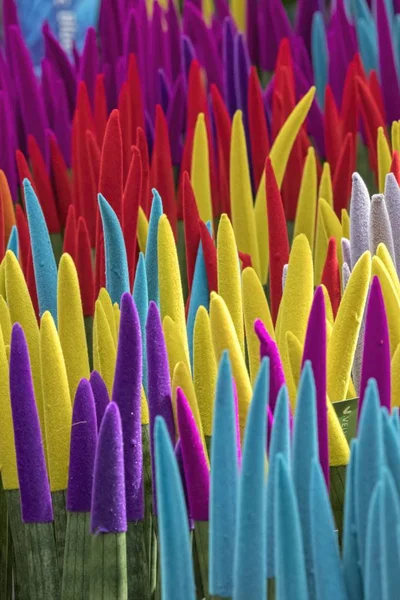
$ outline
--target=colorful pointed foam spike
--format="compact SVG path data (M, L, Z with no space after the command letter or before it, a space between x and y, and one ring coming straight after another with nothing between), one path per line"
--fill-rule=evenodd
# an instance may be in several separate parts
M122 217L123 176L122 165L123 161L122 152L122 135L119 114L119 110L113 110L109 118L105 132L102 150L98 192L102 194L107 200L120 221Z
M366 525L366 538L365 561L364 571L365 575L365 600L371 600L382 597L383 583L383 543L381 525L381 516L384 512L383 499L383 483L380 479L371 491L368 515L368 519Z
M352 261L350 267L354 268L355 264L365 251L369 249L369 226L370 204L370 198L368 190L362 178L358 173L354 173L352 179L352 187L350 207L350 233L351 255Z
M400 270L400 190L399 185L392 172L386 175L384 196L392 231L394 249L395 259L395 264L398 265L397 269Z
M147 360L145 359L147 355L146 344L146 324L149 300L148 299L148 289L144 254L141 252L137 263L133 291L133 297L137 310L139 318L141 331L142 353L142 357L144 357L142 364L142 379L145 392L147 393Z
M389 252L394 263L395 263L394 249L392 231L385 201L383 194L377 194L372 196L371 202L370 213L369 247L372 254L376 253L379 243L384 243Z
M260 346L259 354L261 360L265 357L269 358L270 381L269 382L269 404L272 414L274 414L276 404L279 391L285 383L285 377L279 351L276 343L266 329L263 323L258 318L254 324L254 328L259 340Z
M191 294L187 322L187 333L189 348L190 359L192 368L193 368L193 339L196 315L200 306L204 306L208 312L209 306L209 293L207 275L202 245L200 242L198 249Z
M398 432L396 428L397 426L393 421L386 410L381 411L383 431L384 450L386 459L386 464L394 481L398 492L400 489L400 446L398 442Z
M106 409L110 401L107 388L102 377L97 371L93 371L90 376L90 382L93 392L96 412L97 424L97 429L99 430Z
M163 206L161 198L157 190L153 189L153 198L151 208L145 258L148 287L148 299L159 305L158 267L158 226L159 220L163 212Z

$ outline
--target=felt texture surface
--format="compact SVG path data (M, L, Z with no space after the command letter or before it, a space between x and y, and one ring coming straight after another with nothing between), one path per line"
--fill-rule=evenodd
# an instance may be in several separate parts
M208 311L209 307L209 292L207 274L204 258L203 248L201 243L199 243L194 271L187 322L187 333L189 348L190 359L192 368L193 368L193 340L196 316L200 306L204 306Z
M366 600L371 600L374 598L382 598L383 586L383 547L381 533L381 524L380 515L384 509L383 505L382 482L378 481L376 485L372 491L367 524L365 560L365 596Z
M347 262L344 262L342 266L342 295L343 295L346 289L351 273L350 268Z
M285 383L285 377L282 364L277 346L273 338L269 334L261 320L257 319L254 324L254 328L259 341L259 350L260 360L267 356L269 360L269 404L272 414L274 414L276 404L279 392L281 388Z
M344 399L349 383L354 354L357 342L362 317L367 296L371 271L371 257L369 252L365 252L354 268L352 272L340 305L328 345L327 354L327 393L332 402Z
M237 249L234 232L228 216L224 214L220 218L217 236L217 252L218 274L218 293L223 299L230 313L236 332L237 337L243 354L244 352L244 333L241 282Z
M258 276L260 276L260 267L258 243L253 206L253 201L249 168L246 145L246 138L242 111L238 110L235 114L232 122L231 141L230 164L229 174L230 180L230 194L232 221L237 247L239 251L247 254L251 256L252 265Z
M210 475L208 462L205 455L205 450L190 406L181 388L177 388L177 416L181 447L185 476L186 487L187 491L191 518L195 521L208 521L209 501Z
M2 417L0 424L0 459L2 484L4 489L19 489L18 477L16 458L12 415L10 395L9 372L9 362L7 356L3 335L0 331L0 409Z
M107 533L119 533L126 532L127 526L125 496L124 465L122 427L118 407L115 402L110 402L106 410L101 424L96 451L95 460L91 512L91 530L92 534Z
M140 324L137 311L130 293L125 293L121 298L121 318L116 365L112 396L112 400L118 405L122 423L125 475L126 506L127 520L136 522L144 519L144 494L142 465L143 461L142 450L141 405L142 355Z
M106 385L101 375L97 371L93 371L90 376L90 382L94 398L95 407L97 423L97 430L99 430L104 413L110 401L109 396Z
M237 514L238 473L236 431L232 379L232 373L228 353L224 352L219 365L214 410L213 437L211 453L210 509L209 552L209 585L210 593L222 597L231 597L233 593L233 568Z
M147 353L146 346L146 331L145 331L148 307L148 292L146 270L144 254L140 252L136 269L133 291L133 297L138 313L140 323L142 350L142 357L146 357ZM147 392L147 360L142 360L142 380L145 391Z
M187 514L184 496L179 473L168 429L162 418L158 416L155 424L156 478L156 484L159 491L159 510L158 523L160 539L161 573L162 598L166 600L195 600L195 589L194 578L187 521Z
M400 580L399 571L395 568L400 558L398 544L398 534L399 528L392 525L398 523L400 515L400 505L398 493L393 478L388 470L384 469L383 473L381 490L382 498L382 509L380 515L380 528L382 539L382 574L383 592L388 598L396 596L399 588Z
M268 475L266 489L266 536L269 541L267 547L267 578L273 578L276 574L276 570L275 545L277 544L275 526L276 528L275 513L276 489L275 468L276 470L276 458L278 454L282 455L287 462L290 463L290 440L289 417L289 407L287 390L286 386L282 386L279 393L274 414L274 418L269 449L269 454Z
M309 498L311 519L310 518L314 576L316 596L327 600L336 599L346 600L348 597L341 563L335 526L324 477L318 460L314 458L312 462Z
M163 332L167 348L170 374L172 379L172 377L176 366L178 362L183 362L186 366L190 374L191 369L185 349L180 330L176 323L168 316L166 316L163 321Z
M260 346L258 337L254 329L254 323L256 319L260 319L265 326L270 336L275 340L275 333L268 303L261 283L255 271L252 267L246 267L242 272L242 296L243 312L248 353L251 382L254 383L259 368L260 360Z
M71 398L74 398L75 393L81 378L88 378L90 373L87 346L78 277L74 263L71 257L67 254L63 254L59 263L57 298L58 304L58 331L68 377L69 389Z
M212 338L216 361L219 361L224 351L228 350L231 362L233 374L236 384L238 393L240 428L243 435L248 410L252 395L252 389L243 355L235 330L233 322L228 309L222 297L217 294L211 293L210 316Z
M116 358L116 350L111 329L101 302L97 299L95 306L95 315L93 327L93 343L94 365L95 370L99 371L107 387L109 396L111 396L114 377Z
M394 174L392 173L388 173L385 180L385 185L384 196L391 227L394 251L395 259L395 264L399 264L400 269L400 217L399 213L400 209L400 189Z
M153 196L150 215L145 257L148 287L148 293L149 301L153 301L159 304L159 296L158 249L158 230L159 220L163 212L163 206L161 198L157 191L153 189Z
M351 257L351 263L349 267L353 268L359 259L369 248L369 233L370 211L370 198L368 190L362 178L358 173L354 173L352 177L352 187L350 205L350 235Z
M398 345L395 351L391 360L391 402L392 408L400 405L400 345Z
M123 293L130 290L128 265L125 246L121 227L117 215L104 197L99 193L98 200L102 221L104 234L106 265L106 278L107 286L112 302L119 303Z
M211 436L213 429L213 413L215 389L217 378L217 365L214 354L211 331L210 318L205 308L201 306L198 310L196 315L193 338L193 380L203 431L205 436Z
M101 288L99 292L98 299L100 301L106 317L114 343L114 346L117 347L118 334L117 333L115 314L112 301L110 296L106 288Z
M286 335L286 349L288 357L290 371L286 379L286 383L290 394L295 397L300 377L301 366L303 351L303 346L296 336L292 332L288 331Z
M25 523L44 522L51 522L53 518L52 504L38 417L33 389L28 348L23 330L19 324L14 324L12 332L10 359L10 392L19 483L22 515L22 519Z
M155 466L154 459L154 430L156 417L159 415L165 420L168 431L172 441L175 442L175 427L172 408L171 397L171 387L166 347L161 324L159 312L157 306L154 302L150 302L146 326L147 348L148 376L148 400L150 419L150 441L153 475L153 510L156 512Z
M381 259L378 256L374 256L372 260L371 276L377 276L381 285L383 295L385 304L386 316L388 321L390 342L391 355L393 355L395 349L400 342L400 323L396 316L400 307L400 302L397 296L395 287L388 271Z
M200 217L203 222L213 221L211 191L209 153L208 139L204 113L200 113L197 117L194 132L191 165L191 181L197 204Z
M395 288L397 297L398 297L400 301L400 282L396 271L396 267L392 259L388 250L384 244L380 243L377 248L376 256L382 261L388 272L390 276L392 282Z
M149 230L149 222L143 209L139 207L138 215L137 234L137 239L139 247L140 252L144 253L146 252L147 242Z
M388 250L391 256L393 261L395 261L394 249L392 232L384 196L381 194L373 195L371 201L370 216L369 247L372 254L376 254L379 243L384 243Z
M377 137L377 149L378 171L378 188L380 193L384 192L385 179L387 174L390 170L391 162L391 153L388 142L383 127L379 127Z
M122 214L123 178L123 159L122 136L119 111L114 109L111 113L106 126L101 154L98 190L107 200L119 220L121 220Z
M87 379L81 379L78 385L74 402L72 418L68 482L66 505L67 510L73 512L90 512L92 495L93 475L97 438L97 422L94 397L91 385Z
M9 345L11 340L11 333L12 325L10 313L9 308L3 296L0 296L0 325L2 333L4 339L4 343Z
M172 230L166 215L162 215L159 220L158 229L158 273L160 296L160 304L162 319L168 315L178 326L182 339L187 360L189 361L189 351L187 337L185 311L177 251Z
M40 350L41 372L43 391L43 403L46 438L46 450L51 491L65 490L67 486L72 410L67 374L59 338L53 319L50 313L46 311L42 317L40 331Z
M315 93L315 89L313 86L309 91L299 102L293 110L280 130L271 149L270 156L279 188L281 186L288 159L295 140L303 122L304 121L311 106ZM255 218L258 243L260 251L260 261L261 283L266 284L269 258L266 248L268 248L268 236L267 213L265 179L265 173L263 173L257 192L255 206ZM260 250L264 247L264 253Z
M18 259L19 255L19 251L18 232L17 227L14 225L11 230L10 236L8 240L7 246L7 250L11 250L15 255Z
M323 165L319 186L317 197L325 199L329 205L329 206L333 207L333 194L332 183L330 163L326 162Z
M308 359L311 363L315 381L317 410L319 458L327 485L329 486L329 463L328 440L327 414L326 397L326 355L327 351L326 330L326 318L324 297L322 288L318 287L315 293L307 327L307 331L303 354L302 366Z
M310 147L307 152L307 156L304 164L297 205L294 232L294 238L303 233L307 238L311 248L314 248L315 224L315 219L317 203L317 172L315 151L313 147ZM327 200L325 196L320 196Z
M342 237L341 244L342 252L343 264L346 262L350 269L351 261L351 248L350 241L347 237Z
M332 403L327 397L328 419L329 454L329 462L331 467L347 465L350 453L348 443Z
M34 268L40 314L41 316L47 309L51 314L57 324L57 268L51 243L49 234L41 207L31 183L25 178L23 184L26 209L29 227Z
M242 461L242 475L239 482L239 492L237 518L237 532L234 563L234 580L233 599L238 600L243 597L253 600L266 597L266 522L265 499L265 462L267 419L268 383L269 360L265 357L261 364L255 385L246 426L244 441Z

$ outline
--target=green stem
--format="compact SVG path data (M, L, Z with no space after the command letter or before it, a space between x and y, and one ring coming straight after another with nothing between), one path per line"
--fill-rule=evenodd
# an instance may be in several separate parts
M268 600L275 600L276 596L275 585L275 579L271 578L267 580L267 596Z
M93 316L84 316L84 323L87 345L88 353L90 370L93 371Z
M139 599L146 600L150 600L151 594L150 590L149 567L147 560L144 536L144 522L140 521L136 523L132 522L128 522L128 530L126 535L127 557L128 591L128 600L134 600Z
M61 233L51 233L50 236L53 251L57 265L58 265L60 259L62 254L63 244L63 238Z
M339 466L335 467L330 467L330 499L338 533L339 543L341 543L343 524L343 514L345 494L346 466Z
M61 576L62 576L64 561L64 551L66 538L67 518L66 507L65 490L52 492L52 499L54 519L54 528L57 552L58 560Z
M156 586L157 552L157 542L155 533L154 520L152 510L152 474L150 448L150 434L149 425L142 425L142 439L143 461L144 490L145 516L143 525L145 549L148 562L148 572L150 580L150 589L153 594Z
M12 570L13 566L12 561L13 554L12 545L12 539L10 533L10 527L5 492L0 477L0 598L7 600L11 599Z
M202 597L208 600L210 599L209 592L208 567L209 557L209 522L195 521L194 538L195 548L197 555L199 568L202 587Z
M5 494L7 505L8 516L12 539L12 543L14 554L14 578L15 597L19 600L30 600L29 584L27 575L28 571L28 566L27 551L25 537L25 527L21 517L20 494L19 490L5 490Z
M89 594L90 572L90 513L76 512L67 512L67 525L66 538L61 596L61 600L86 600Z
M60 575L56 549L53 523L28 523L24 525L25 531L26 547L29 571L29 580L30 600L54 600L60 597Z
M127 566L126 543L126 533L102 533L92 536L91 545L91 566L89 600L127 600L128 596L127 591Z

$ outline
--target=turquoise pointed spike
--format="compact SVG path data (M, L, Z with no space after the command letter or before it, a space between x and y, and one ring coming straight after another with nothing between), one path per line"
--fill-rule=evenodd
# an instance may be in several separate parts
M366 550L364 576L364 596L360 596L367 600L383 600L382 587L382 541L380 527L380 515L383 509L383 483L381 481L376 484L372 494L368 513L366 541Z
M211 477L209 531L210 542L209 551L209 588L210 594L224 598L232 598L233 590L233 567L237 513L238 473L234 395L232 381L232 372L228 353L224 352L220 362L215 396L211 456Z
M318 103L322 110L324 106L325 91L328 80L328 52L324 20L321 12L318 11L314 13L312 21L311 40L311 47L312 61L314 72Z
M193 370L193 338L194 328L197 311L200 306L204 306L208 312L209 306L209 295L208 282L203 250L201 241L200 242L197 255L193 279L187 323L188 338L190 359L192 368Z
M397 492L400 496L400 441L398 433L395 428L396 426L391 420L387 410L381 410L382 419L384 452L387 466L392 476L397 489Z
M7 250L11 250L15 255L18 259L19 247L18 231L16 226L13 226L11 230L11 231L7 245Z
M164 421L161 417L157 417L155 424L155 462L157 494L158 520L158 526L160 538L161 576L162 596L163 600L195 600L195 588L191 553L187 511L178 467L168 431Z
M268 541L267 548L267 577L272 579L275 575L275 557L274 553L275 537L274 525L275 521L275 512L274 508L275 496L275 488L276 480L274 475L275 471L276 455L281 452L289 465L290 463L290 439L289 416L289 403L287 390L286 386L282 386L279 392L274 414L274 421L272 429L271 440L269 451L269 463L268 476L266 488L266 507L267 537Z
M266 419L269 388L269 359L263 358L255 385L252 400L247 418L242 459L242 468L239 486L239 498L237 532L235 548L233 600L259 600L266 597L266 526L265 493L266 435Z
M400 422L399 411L399 407L395 406L397 407L392 407L391 420L392 423L398 436L400 436Z
M158 266L158 223L160 218L163 213L163 207L161 198L157 190L153 189L153 196L149 222L145 259L147 276L149 302L153 301L159 306Z
M335 525L325 481L318 459L314 458L312 462L311 473L311 483L309 491L310 516L312 551L316 597L326 600L348 600L344 577L341 562Z
M382 481L382 495L383 509L380 514L381 522L380 528L382 537L382 578L384 597L389 599L398 597L400 588L400 572L399 568L400 560L400 551L397 538L397 529L394 525L400 523L400 502L398 493L390 471L384 467L384 473Z
M38 298L40 317L46 310L50 312L57 325L57 267L48 230L42 210L40 206L39 201L28 179L24 179L23 183L26 209L28 221L32 251L33 264Z
M276 534L275 541L275 558L276 570L275 579L276 597L280 600L309 600L307 588L304 554L300 526L300 520L292 481L287 461L281 453L276 456L276 467L275 476L276 480L275 491L275 530Z
M144 255L140 253L137 265L133 289L133 298L138 312L141 330L142 350L142 356L147 358L146 331L146 325L148 309L148 292L146 271ZM142 369L142 375L143 385L147 396L147 360L143 360Z
M98 200L102 220L105 246L106 278L106 286L113 303L120 303L121 296L130 290L128 265L127 261L126 250L122 230L117 216L111 206L103 196L99 193Z

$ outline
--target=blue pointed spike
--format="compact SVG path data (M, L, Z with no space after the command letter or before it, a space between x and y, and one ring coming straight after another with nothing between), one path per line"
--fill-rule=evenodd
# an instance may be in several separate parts
M238 471L236 433L236 420L234 406L234 396L232 382L232 373L228 353L224 352L220 362L215 396L211 456L210 518L209 523L209 591L211 595L227 598L232 597L233 591L233 572L237 511Z
M266 597L266 523L265 500L265 486L264 482L266 458L266 448L267 406L269 390L269 359L263 358L254 388L252 401L248 412L243 448L241 476L239 486L239 497L238 516L234 568L234 583L233 600L258 600Z
M148 234L147 241L145 258L148 288L148 294L149 302L154 301L159 307L158 263L158 223L160 218L163 213L163 207L161 198L157 190L153 189L153 196L149 222Z
M129 281L129 275L125 244L121 227L117 216L112 208L102 194L98 194L98 201L103 225L105 248L106 276L106 286L113 303L120 303L121 297L124 293L129 291L130 286Z
M317 430L316 401L316 391L311 362L306 360L302 371L297 398L293 438L293 481L300 513L302 517L301 522L309 591L311 595L314 586L313 571L312 544L310 534L309 488L310 489L312 461L319 457Z
M133 290L133 298L138 312L141 330L142 348L142 356L147 358L146 333L146 325L149 301L148 300L148 292L146 271L144 255L140 252L135 275ZM143 360L142 369L143 369L142 374L143 385L147 396L147 360Z
M365 392L364 401L359 423L358 436L358 448L355 472L355 506L359 553L361 565L365 567L366 545L366 538L369 507L372 493L376 484L381 477L384 460L382 422L380 415L380 408L379 395L376 380L370 378Z
M208 312L209 306L209 293L208 282L203 250L201 241L198 248L193 279L187 323L188 338L190 359L192 368L193 370L193 338L194 328L197 311L200 306L204 306Z
M357 37L362 60L366 73L369 74L371 70L377 70L378 60L377 38L374 22L368 21L364 18L360 18L356 22Z
M351 450L349 463L347 467L345 488L346 490L344 508L343 543L343 569L349 600L357 600L362 597L362 584L358 546L355 509L355 468L358 452L357 439L353 439L350 446Z
M300 526L300 520L293 485L290 474L289 467L285 458L282 454L278 454L276 458L275 479L275 497L274 501L275 507L275 527L276 535L274 544L276 569L275 580L276 595L279 600L309 600L307 588L304 554Z
M392 408L392 412L390 417L393 425L395 429L397 435L400 436L400 425L399 406L398 408L397 406Z
M276 457L278 453L282 453L286 461L290 464L290 439L289 416L289 403L287 390L286 386L282 386L279 392L274 414L274 419L269 450L269 463L268 476L266 488L266 512L267 534L268 543L267 548L267 577L272 579L275 575L275 557L274 553L275 537L274 525L275 521L275 510L274 506L275 498L275 486L276 480L274 475L275 469Z
M400 495L400 441L398 433L395 428L396 427L392 422L386 409L381 411L382 416L383 438L385 458L386 458L386 463L393 479L399 495Z
M11 230L11 231L7 245L7 250L11 250L15 255L18 259L19 250L19 246L18 231L16 226L14 225Z
M334 521L325 481L318 459L314 458L312 462L311 473L311 483L309 491L311 535L316 598L327 600L344 600L348 599L340 556L337 536L335 532L336 527Z
M157 417L155 424L155 459L158 508L158 526L160 538L161 573L162 600L195 600L195 590L186 505L177 463L168 431L164 421L161 417Z
M43 213L37 197L28 179L24 179L23 183L26 209L30 235L34 270L38 299L40 317L46 310L50 312L57 325L57 267L48 230Z
M311 50L317 97L319 106L323 109L325 96L325 91L328 80L328 52L324 20L321 12L318 11L314 13L312 21L311 40Z
M383 498L383 509L380 514L381 520L382 550L382 567L383 597L389 599L398 597L400 587L400 572L399 568L400 560L400 550L397 539L397 531L394 525L400 523L400 506L399 495L392 476L388 468L384 468L382 492Z
M366 600L383 600L382 589L382 547L380 525L380 514L383 509L383 484L380 480L375 486L372 494L368 514L366 542L366 550L364 575L365 579L364 588L364 595L362 597Z

